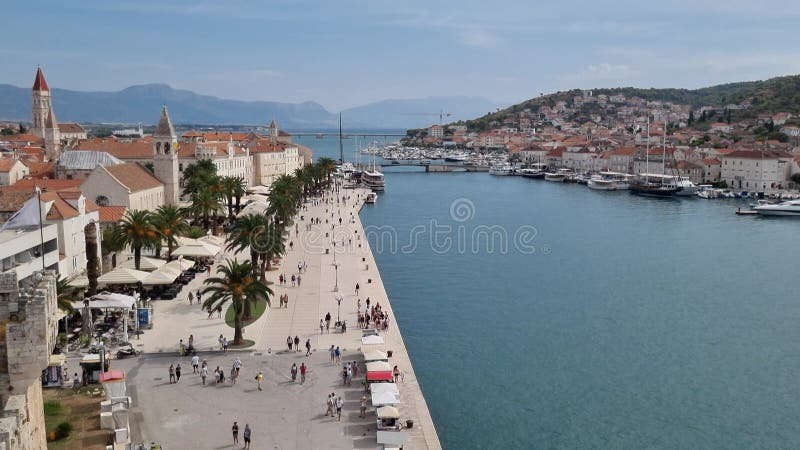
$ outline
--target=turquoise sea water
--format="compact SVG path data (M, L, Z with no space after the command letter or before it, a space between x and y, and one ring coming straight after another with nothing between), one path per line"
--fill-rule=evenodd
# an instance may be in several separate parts
M444 448L792 448L800 441L800 300L796 291L800 221L734 216L735 201L641 199L624 192L596 192L581 186L483 174L434 174L395 172L387 171L387 191L361 213L386 287ZM326 146L309 142L317 155L326 154Z

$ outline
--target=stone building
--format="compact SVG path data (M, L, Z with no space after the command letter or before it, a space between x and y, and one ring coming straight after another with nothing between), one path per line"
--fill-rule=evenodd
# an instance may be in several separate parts
M146 168L136 163L127 163L110 166L98 166L81 186L81 190L88 199L100 206L124 206L130 210L147 210L154 211L165 203L164 184L150 173Z
M34 83L32 89L32 125L30 133L44 139L47 156L53 159L57 159L61 149L61 141L60 130L53 110L50 90L40 66L38 67Z
M41 272L28 283L18 284L15 272L0 273L0 404L2 408L0 420L0 450L42 450L47 448L41 380L41 374L48 364L50 355L56 343L57 325L60 315L57 307L56 274L51 271Z

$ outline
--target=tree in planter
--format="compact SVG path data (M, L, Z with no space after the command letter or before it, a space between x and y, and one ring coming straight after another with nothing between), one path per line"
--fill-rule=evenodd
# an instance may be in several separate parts
M250 261L240 262L233 260L227 260L225 265L217 266L217 277L211 277L203 282L208 286L203 289L204 298L203 309L210 312L223 307L226 303L230 302L234 312L234 336L233 345L240 345L244 344L243 333L243 327L244 305L248 302L253 302L259 299L264 299L270 306L270 297L273 293L267 286L252 276L252 269Z

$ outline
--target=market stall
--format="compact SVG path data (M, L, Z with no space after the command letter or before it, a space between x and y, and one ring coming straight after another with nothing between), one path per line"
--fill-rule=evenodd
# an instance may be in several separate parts
M372 405L376 407L396 405L400 403L400 395L398 387L395 383L375 383L370 386Z
M42 387L62 387L66 379L65 372L66 356L63 354L58 354L54 355L50 355L49 360L48 367L42 371Z

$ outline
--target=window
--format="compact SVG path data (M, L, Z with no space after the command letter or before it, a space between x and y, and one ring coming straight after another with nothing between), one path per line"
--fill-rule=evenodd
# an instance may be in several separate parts
M95 203L99 206L109 206L110 202L109 198L103 195L99 195L95 200Z

